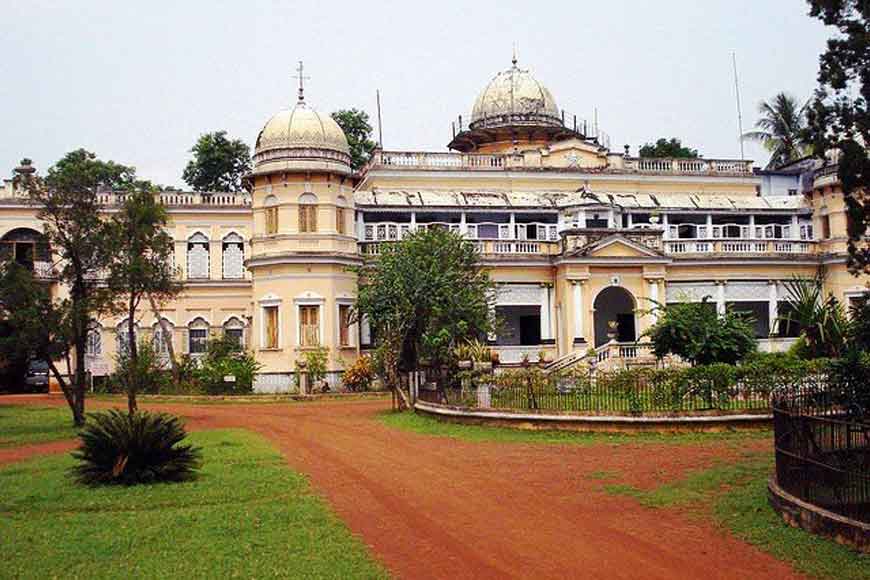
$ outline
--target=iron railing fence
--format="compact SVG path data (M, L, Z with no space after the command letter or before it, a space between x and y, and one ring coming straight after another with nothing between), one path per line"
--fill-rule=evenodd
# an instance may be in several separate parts
M475 386L420 391L419 400L430 403L502 410L544 412L550 411L632 415L707 412L742 412L761 413L770 412L770 381L753 382L744 380L728 385L721 385L712 380L695 380L691 382L670 377L649 377L628 375L622 380L607 376L592 376L579 381L554 380L541 382L530 379L525 384L521 378L513 384L486 384L483 380Z
M834 513L870 524L870 414L846 398L820 384L803 384L798 387L778 390L773 398L776 468L776 483L788 493L804 501Z

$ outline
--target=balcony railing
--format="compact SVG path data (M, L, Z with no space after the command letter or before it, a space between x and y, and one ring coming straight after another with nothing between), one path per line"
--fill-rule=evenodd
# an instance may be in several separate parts
M246 194L222 193L212 193L170 191L154 194L161 204L168 207L179 206L208 206L231 207L247 207L251 205L250 196ZM129 194L117 193L103 193L98 196L99 203L106 206L114 206L123 204L128 198Z
M473 154L450 152L415 152L375 151L363 172L373 169L450 170L491 171L500 171L508 169L521 169L525 163L522 156L499 154ZM616 166L611 169L615 172L626 172L685 175L752 175L752 162L744 160L708 159L634 158L624 158L622 167Z
M664 242L664 249L666 254L677 255L694 254L816 254L816 241L770 240L672 240Z

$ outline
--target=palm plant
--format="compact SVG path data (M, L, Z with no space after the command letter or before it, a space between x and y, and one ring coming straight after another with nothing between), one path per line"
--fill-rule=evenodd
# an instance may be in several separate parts
M748 139L760 142L771 153L771 157L767 165L767 169L779 167L804 156L809 153L809 146L803 136L803 132L806 126L806 112L807 104L800 105L794 97L786 93L782 92L776 95L771 102L763 101L759 104L760 117L755 124L756 130L747 132L743 136Z
M779 317L780 323L797 324L801 330L801 335L806 345L809 355L814 358L827 356L832 357L839 357L844 350L849 332L849 324L843 308L839 301L832 295L825 296L823 289L823 275L821 273L811 280L796 277L785 283L789 295L787 302L788 307L787 312Z

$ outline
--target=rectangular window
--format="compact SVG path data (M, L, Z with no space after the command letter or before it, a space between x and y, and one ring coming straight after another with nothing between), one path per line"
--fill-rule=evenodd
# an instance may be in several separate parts
M232 339L238 346L243 347L243 329L239 328L229 328L225 330L225 335L228 339Z
M830 219L828 215L822 215L821 218L821 239L830 239L831 236L830 231Z
M208 330L203 328L194 328L189 330L189 352L192 354L196 354L205 353L207 349L207 338Z
M276 234L278 231L278 207L269 207L265 209L266 225L266 235Z
M336 208L336 229L337 233L342 235L346 233L345 221L345 212L344 208Z
M350 305L341 304L343 305L339 305L339 345L343 347L351 346L350 335L350 314L351 310Z
M299 233L312 233L317 231L317 207L314 205L299 205Z
M320 345L319 326L319 306L299 306L300 322L300 346L305 347L311 347Z
M264 339L265 341L264 348L278 348L278 306L268 306L263 308L264 328L265 332Z

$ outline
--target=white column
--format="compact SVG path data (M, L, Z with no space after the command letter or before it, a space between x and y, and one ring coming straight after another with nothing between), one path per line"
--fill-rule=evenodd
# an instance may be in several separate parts
M651 319L653 324L658 320L658 310L657 312L659 296L658 291L658 279L653 278L648 280L649 286L649 297L651 302L650 306L651 310Z
M755 218L754 214L750 214L749 217L749 237L750 239L754 239L756 237L755 232Z
M360 321L360 342L361 346L371 346L371 331L368 319L366 317L362 317Z
M416 218L416 212L412 211L410 217L410 228L411 232L416 231L416 223L417 225Z
M775 280L771 280L767 283L769 284L768 305L769 325L769 331L771 335L776 331L778 312L778 297L777 284Z
M460 234L464 237L468 236L467 235L467 229L466 214L463 210L460 215Z
M581 228L585 228L586 216L586 214L585 209L580 209L577 213L577 217L578 227Z
M552 338L550 330L551 326L550 295L550 287L542 285L540 295L540 300L541 304L540 311L540 332L542 340L548 340Z
M574 322L574 342L584 339L583 308L583 298L582 294L583 290L583 285L585 281L581 280L572 280L572 291Z
M516 229L515 216L514 212L509 213L509 239L516 239L517 237Z
M791 239L799 239L800 237L798 218L796 214L791 216L791 224L790 235Z
M633 227L633 215L630 211L627 215L627 226L629 229Z
M495 309L496 305L494 302L491 302L488 307L490 321L494 323L496 315ZM495 343L497 340L497 336L495 332L492 331L487 334L487 340L492 343Z
M661 224L663 228L663 239L670 239L669 228L668 218L668 214L664 213L661 216Z
M607 219L607 227L610 228L614 228L615 226L615 222L614 211L611 207L609 210L608 208Z
M717 288L717 292L716 303L717 312L719 316L724 316L726 311L725 294L725 281L716 281Z
M707 220L706 224L707 228L707 238L709 239L713 238L713 233L712 228L713 226L712 221L712 214L707 214Z

